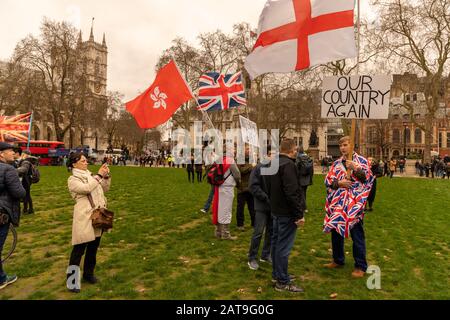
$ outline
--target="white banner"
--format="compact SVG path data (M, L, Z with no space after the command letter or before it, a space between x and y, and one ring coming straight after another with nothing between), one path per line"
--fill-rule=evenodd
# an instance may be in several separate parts
M240 120L242 139L244 143L248 143L253 146L258 147L259 147L259 143L257 126L256 123L242 116L240 116Z
M391 83L391 76L382 75L380 76L360 75L362 76L342 76L326 77L323 82L321 118L368 119L388 119L389 111Z

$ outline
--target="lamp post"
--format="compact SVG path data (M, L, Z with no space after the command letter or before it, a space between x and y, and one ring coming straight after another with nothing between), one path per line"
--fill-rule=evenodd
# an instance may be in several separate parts
M406 131L408 128L408 124L407 122L403 122L404 130L404 150L403 154L406 160Z

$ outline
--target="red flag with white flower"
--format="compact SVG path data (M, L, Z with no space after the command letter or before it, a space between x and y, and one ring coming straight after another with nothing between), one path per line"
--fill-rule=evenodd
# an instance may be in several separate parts
M175 62L172 60L167 65L160 69L153 84L142 94L130 102L126 103L126 108L134 117L140 128L145 129L151 129L167 122L180 107L194 97L190 88L181 74Z
M252 52L246 59L245 67L252 79L262 74L272 72L289 72L306 69L311 66L357 56L354 29L354 0L268 0L260 16L257 40Z

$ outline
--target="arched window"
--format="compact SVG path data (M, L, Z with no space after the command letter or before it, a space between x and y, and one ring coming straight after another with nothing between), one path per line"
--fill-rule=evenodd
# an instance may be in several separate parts
M400 131L398 129L394 129L393 131L392 138L392 142L395 143L400 143Z
M88 69L88 63L87 58L83 58L83 72L86 76Z
M404 132L404 135L406 143L409 144L411 140L411 132L409 128L406 128Z
M422 142L422 133L421 129L417 128L416 130L415 128L415 138L414 140L416 144L421 144Z
M53 133L51 127L47 127L47 141L52 141L53 139Z
M40 131L39 127L37 126L33 126L34 140L36 141L41 140Z
M33 111L33 121L41 121L41 116L40 112L36 111Z
M367 130L367 142L372 144L377 142L377 129L374 127L369 127Z
M397 150L394 150L393 155L394 158L398 158L400 154L401 153Z
M100 74L100 59L98 56L95 61L95 76L99 76Z

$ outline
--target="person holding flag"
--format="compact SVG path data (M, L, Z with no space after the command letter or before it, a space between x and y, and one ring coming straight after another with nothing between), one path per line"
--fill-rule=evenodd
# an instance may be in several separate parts
M360 278L364 276L367 269L365 236L363 227L364 209L373 184L374 178L369 166L368 160L352 151L351 139L348 135L340 139L339 144L342 157L335 161L327 175L325 180L325 184L327 188L326 209L326 215L324 221L324 233L331 233L333 257L333 262L323 266L332 269L338 268L343 266L345 262L344 239L351 235L353 242L353 255L355 262L355 268L352 274L353 277Z

